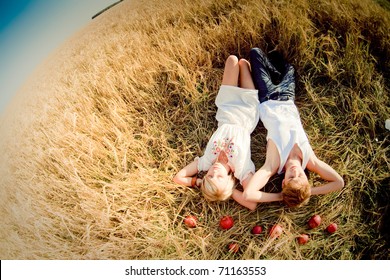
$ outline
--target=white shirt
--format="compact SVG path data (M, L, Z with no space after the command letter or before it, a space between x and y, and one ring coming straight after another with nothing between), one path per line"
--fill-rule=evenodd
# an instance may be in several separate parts
M219 91L215 102L218 108L216 116L218 123L218 127L211 137L207 145L203 156L198 159L198 171L207 171L215 161L219 155L220 151L224 150L228 158L228 163L237 179L242 183L250 173L255 173L255 165L251 159L250 140L250 135L256 127L259 120L259 110L258 91L253 89L245 89L232 86L222 85Z
M296 143L302 152L302 168L305 169L308 162L313 153L311 146L302 125L297 107L292 100L284 101L269 100L259 105L260 117L267 131L267 142L270 138L274 142L278 150L280 158L280 165L278 171L280 175L283 171L284 166L291 151Z

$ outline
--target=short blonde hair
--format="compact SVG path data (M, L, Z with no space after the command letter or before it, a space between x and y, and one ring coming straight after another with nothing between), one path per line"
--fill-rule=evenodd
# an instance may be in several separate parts
M207 178L207 176L204 177L201 184L201 190L205 198L209 201L224 201L231 197L236 181L235 182L235 177L231 174L229 177L228 182L225 188L221 189Z
M306 179L305 181L293 179L283 186L282 193L283 202L288 206L291 207L299 207L305 204L309 201L311 193L311 187L308 181Z

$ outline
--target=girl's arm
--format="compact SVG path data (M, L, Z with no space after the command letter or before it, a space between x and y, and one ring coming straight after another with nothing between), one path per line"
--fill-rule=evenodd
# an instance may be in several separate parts
M192 182L193 178L198 172L198 159L195 159L195 160L186 166L182 169L174 176L173 181L178 184L185 186L192 186ZM197 178L196 183L196 185L199 186L201 180Z
M326 194L330 192L337 191L344 187L344 181L342 177L330 166L324 162L319 160L314 154L307 164L307 168L311 171L318 174L320 177L329 182L317 187L312 187L311 194L314 195Z

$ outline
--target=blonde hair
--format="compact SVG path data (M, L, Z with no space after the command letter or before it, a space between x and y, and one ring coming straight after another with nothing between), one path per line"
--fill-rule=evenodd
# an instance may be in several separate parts
M311 193L311 188L309 183L306 179L305 181L293 179L293 180L289 181L289 183L285 184L282 190L282 195L283 201L287 206L292 207L299 207L305 204L309 201Z
M222 201L226 200L231 197L236 181L235 183L235 178L231 173L229 176L228 182L225 188L223 189L219 188L217 185L212 182L205 176L202 181L201 186L201 190L205 198L209 201Z

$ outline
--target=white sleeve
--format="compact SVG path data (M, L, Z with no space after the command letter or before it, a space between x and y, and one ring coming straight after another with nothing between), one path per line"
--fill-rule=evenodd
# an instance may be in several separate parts
M241 185L243 181L245 181L250 174L255 174L255 167L253 162L251 160L251 164L252 166L244 171L242 174L240 181Z
M205 153L202 157L198 158L198 171L208 171L210 168L212 164L212 163L208 157L207 157Z
M246 163L244 167L239 170L236 170L235 174L234 172L234 176L240 181L241 185L242 183L249 175L250 173L255 174L255 166L253 162L251 161L247 163Z
M242 159L236 163L234 175L240 182L241 183L247 178L250 173L254 174L255 172L255 166L252 160L251 159L251 155L250 150L246 155L245 157L241 158Z

